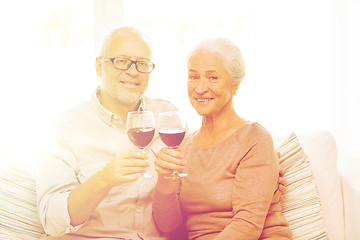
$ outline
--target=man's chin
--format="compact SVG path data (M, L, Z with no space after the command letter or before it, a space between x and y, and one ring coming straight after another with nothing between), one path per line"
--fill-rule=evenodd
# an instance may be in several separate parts
M137 104L140 100L142 95L140 94L134 94L127 93L123 94L119 94L117 98L119 102L120 103L122 104L130 107Z

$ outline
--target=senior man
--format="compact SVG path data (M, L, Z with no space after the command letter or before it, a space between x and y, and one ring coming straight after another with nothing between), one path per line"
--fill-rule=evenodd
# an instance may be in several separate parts
M149 84L149 75L155 66L151 61L151 45L147 37L137 29L132 27L120 27L113 30L106 35L96 60L96 73L101 79L98 87L89 101L85 101L62 113L50 129L49 135L52 147L39 163L37 174L38 213L46 233L45 239L92 239L167 239L157 231L152 218L152 195L157 179L153 162L155 156L151 153L147 154L137 151L128 138L125 127L126 117L129 111L143 110L152 111L156 117L157 112L172 111L177 109L170 103L160 99L143 96ZM150 147L156 151L164 146L156 135ZM139 174L145 171L155 177L148 179L139 179Z

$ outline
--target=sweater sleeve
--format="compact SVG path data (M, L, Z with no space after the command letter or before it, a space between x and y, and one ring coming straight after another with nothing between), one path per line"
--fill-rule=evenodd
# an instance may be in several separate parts
M158 229L165 233L170 233L174 231L181 225L182 221L182 215L180 206L177 194L174 192L173 194L165 195L155 190L153 201L153 218Z
M248 150L239 162L236 173L232 193L233 217L230 222L219 235L215 238L216 240L225 239L239 239L246 240L257 239L260 237L269 208L276 188L279 168L278 163L271 136L267 132L250 138L251 140Z

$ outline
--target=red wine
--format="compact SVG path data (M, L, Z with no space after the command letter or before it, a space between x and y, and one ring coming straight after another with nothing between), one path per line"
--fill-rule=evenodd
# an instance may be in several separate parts
M132 128L127 131L129 139L130 139L133 144L140 148L144 148L145 147L150 143L153 138L155 131L155 129L150 127L146 128Z
M168 147L176 147L180 145L185 135L185 130L181 129L162 129L158 131L161 139Z

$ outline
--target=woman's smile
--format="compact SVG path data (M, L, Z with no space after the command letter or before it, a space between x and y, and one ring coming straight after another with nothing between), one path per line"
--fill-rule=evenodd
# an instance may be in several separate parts
M213 98L195 98L196 101L200 103L207 103L213 100Z

